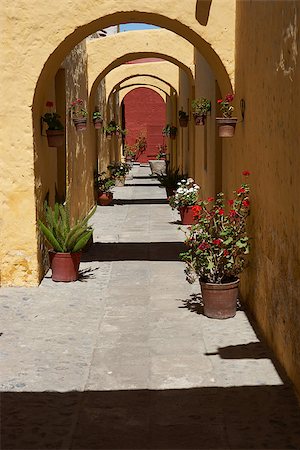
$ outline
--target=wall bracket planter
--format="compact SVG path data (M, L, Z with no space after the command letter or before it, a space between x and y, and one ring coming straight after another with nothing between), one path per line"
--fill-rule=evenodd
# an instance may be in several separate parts
M51 130L47 129L46 131L48 143L49 148L50 147L61 147L64 143L64 131L62 130Z
M216 120L218 127L219 137L234 137L235 127L238 119L236 118L216 118Z
M206 122L206 117L208 116L204 115L194 115L194 122L196 126L199 125L204 126Z
M73 118L73 122L75 126L77 131L85 131L87 128L87 119L85 118Z
M102 119L95 119L93 120L94 128L97 129L101 129L103 121Z

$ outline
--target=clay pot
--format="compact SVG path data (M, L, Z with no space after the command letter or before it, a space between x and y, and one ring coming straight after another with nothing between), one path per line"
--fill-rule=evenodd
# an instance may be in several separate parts
M63 146L64 142L64 131L62 130L46 130L47 138L49 147L58 147Z
M101 206L108 206L112 204L113 200L113 193L111 192L101 192L101 190L98 194L97 204Z
M196 115L194 115L194 121L195 125L199 125L204 126L206 122L206 115L200 115L202 116Z
M219 137L233 137L235 131L235 127L237 122L237 118L216 118L216 120L218 127L218 133Z
M190 206L186 206L184 207L179 207L179 211L181 219L182 225L192 225L197 223L197 221L194 217L194 214L192 208L194 207Z
M50 266L52 270L52 280L58 282L69 282L78 280L79 276L79 268L80 262L81 252L71 253L58 253L53 251L49 251Z
M85 118L73 118L73 122L75 126L77 131L85 131L87 128L87 119Z
M97 129L101 129L103 121L102 119L95 119L93 120L94 128Z
M210 318L219 319L225 319L233 317L236 315L236 307L237 303L238 291L239 279L232 282L221 284L207 283L200 281L203 302L204 304L204 315Z
M179 123L180 127L187 127L188 125L188 120L190 119L186 118L179 118Z

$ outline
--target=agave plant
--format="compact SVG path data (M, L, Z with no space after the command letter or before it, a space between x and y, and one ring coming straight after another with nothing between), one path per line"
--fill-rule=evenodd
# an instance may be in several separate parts
M55 203L54 210L45 202L44 208L45 210L45 225L40 219L38 222L40 229L55 252L60 253L76 253L83 249L91 237L93 231L92 227L88 225L88 221L94 213L96 209L95 206L88 215L83 218L76 221L74 225L71 225L69 213L67 205Z

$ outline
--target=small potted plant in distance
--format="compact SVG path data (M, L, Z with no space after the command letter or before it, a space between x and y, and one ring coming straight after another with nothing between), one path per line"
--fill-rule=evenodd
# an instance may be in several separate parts
M130 166L127 164L123 162L113 162L107 166L111 176L115 181L115 186L117 187L121 187L125 185L125 178L126 174L130 171Z
M167 164L166 157L167 145L165 144L158 144L157 148L159 150L158 151L154 159L148 160L151 172L151 176L165 175L166 173Z
M93 119L94 128L96 129L100 129L102 126L103 120L101 112L97 111L94 111L93 114L92 121Z
M208 112L211 111L211 102L207 99L203 97L201 97L201 98L193 100L192 102L193 118L194 116L195 125L205 125L206 120Z
M93 208L91 212L86 216L72 223L69 216L69 211L67 205L60 204L56 203L53 211L53 209L45 202L45 221L37 220L41 230L51 247L49 251L50 264L52 271L52 280L65 282L76 281L79 276L79 267L81 254L81 250L86 246L92 235L93 229L88 225L88 221L94 213L96 208Z
M82 131L86 130L87 126L87 111L84 105L84 101L81 99L75 99L71 104L69 108L70 113L77 131Z
M117 125L115 121L113 120L111 120L106 127L103 128L103 133L104 131L105 136L107 139L111 139L112 135L116 135L117 131Z
M189 116L188 115L185 111L181 110L180 110L178 114L179 116L179 121L180 127L187 127L188 125Z
M50 109L42 117L43 122L44 122L48 125L48 129L46 131L48 143L48 147L59 147L63 145L64 141L64 127L60 120L60 115L55 112L49 112L54 105L52 101L46 101L46 107Z
M181 217L182 225L190 225L195 223L195 216L193 206L197 205L200 187L196 184L192 178L185 178L177 183L177 188L174 195L169 198L169 203L172 209L178 209Z
M135 157L136 153L136 151L135 146L131 146L127 144L126 144L124 148L124 155L126 163L130 165L132 168L133 164L133 161Z
M239 276L245 266L246 256L249 252L249 238L246 231L246 220L249 214L250 201L249 197L250 189L248 183L243 183L234 193L233 198L228 201L228 211L225 206L224 194L220 193L214 198L199 202L195 207L198 218L197 222L186 234L186 243L188 250L181 254L181 258L186 264L186 270L187 280L191 283L199 278L204 305L204 314L208 317L219 319L225 319L235 316L238 292ZM249 171L243 171L244 176L249 176Z
M166 174L161 174L157 175L158 180L161 184L162 187L165 187L167 196L169 198L174 195L175 192L179 181L186 178L187 176L188 175L179 173L179 168L175 169L175 170L170 167L167 167L166 172Z
M228 94L226 95L225 99L220 99L216 102L220 105L220 110L223 116L224 117L216 117L216 121L218 126L219 137L232 137L234 134L237 121L237 117L232 117L232 114L235 108L231 104L234 98L234 94Z
M97 191L97 204L103 206L108 206L112 204L113 200L113 194L111 190L115 185L115 179L110 176L106 176L106 172L100 172L102 173L96 175L95 180L95 184Z

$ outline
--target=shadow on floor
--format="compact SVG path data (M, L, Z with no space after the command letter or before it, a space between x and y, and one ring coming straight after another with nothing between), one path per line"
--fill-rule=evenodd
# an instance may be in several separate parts
M272 386L210 387L170 390L147 390L68 392L63 393L51 392L8 392L2 394L1 414L2 420L2 450L79 449L83 450L102 449L182 449L186 450L191 449L300 449L300 412L295 398L288 385Z
M145 242L139 243L103 243L95 242L88 252L82 254L81 260L85 262L96 261L120 261L133 260L166 261L179 261L179 254L187 249L186 248L183 242L153 242L149 243Z
M206 355L219 355L223 359L272 359L272 355L261 342L250 342L250 343L231 346L221 347L218 348L218 352L214 353L206 353Z
M114 199L114 204L117 205L141 205L161 204L166 204L168 203L167 199L153 199L149 198L151 199L123 199L125 200L119 199Z

